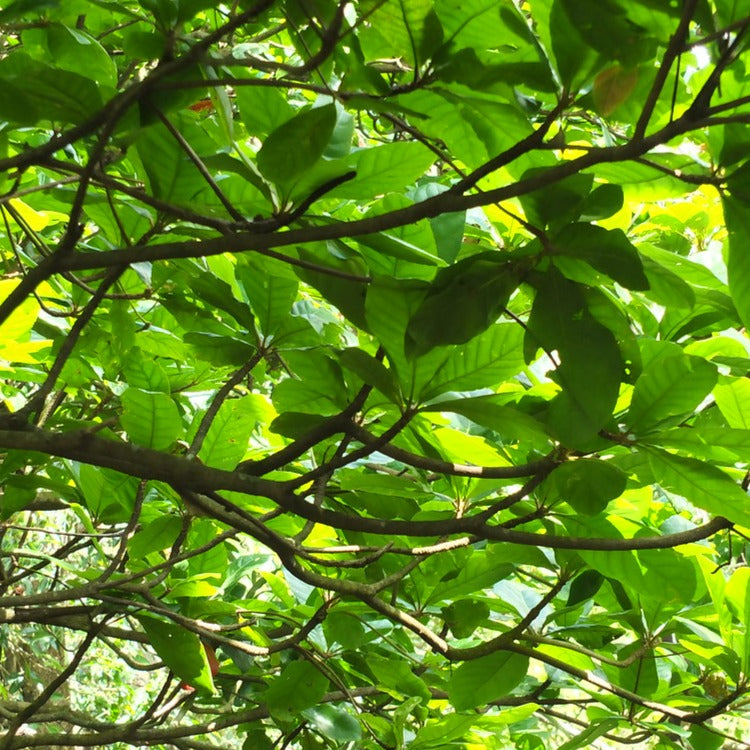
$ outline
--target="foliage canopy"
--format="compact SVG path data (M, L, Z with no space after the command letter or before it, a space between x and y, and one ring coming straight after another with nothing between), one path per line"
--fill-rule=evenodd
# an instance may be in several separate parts
M349 748L573 748L622 743L711 750L742 729L750 668L750 603L745 543L750 529L750 353L745 328L750 322L750 77L745 68L750 4L742 0L243 0L221 4L195 0L16 0L0 9L0 327L2 491L0 747Z

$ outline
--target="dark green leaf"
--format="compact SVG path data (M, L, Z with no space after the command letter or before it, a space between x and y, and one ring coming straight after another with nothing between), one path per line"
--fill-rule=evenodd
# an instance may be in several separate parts
M508 695L512 689L522 681L528 669L528 658L520 655L508 652L499 652L461 664L455 671L448 685L449 700L458 712L484 705L494 700Z
M440 345L465 343L488 328L497 319L519 282L521 270L518 263L501 260L496 254L482 254L468 258L438 272L426 296L412 316L407 327L407 355L419 356Z
M138 619L145 631L149 641L158 655L164 662L186 685L213 693L214 685L205 650L197 635L171 622L165 622L149 616L141 615Z
M594 459L583 459L562 464L554 471L546 483L555 496L563 500L580 513L587 515L594 515L602 511L610 501L620 496L625 489L627 477L620 469L605 461Z
M616 342L610 331L595 321L586 310L582 292L576 284L565 279L556 271L550 271L535 281L537 292L526 332L527 352L543 346L547 351L559 351L560 363L555 372L555 378L563 390L552 403L550 411L550 424L565 444L577 445L593 437L609 418L616 402L623 373L623 362Z
M607 230L595 225L582 223L574 223L563 228L553 239L555 250L565 255L582 259L625 287L634 290L645 290L650 287L637 251L621 230Z
M534 168L522 174L521 180L532 180L541 182L543 186L521 197L521 202L528 221L541 228L549 227L557 229L577 220L583 211L593 183L593 177L584 174L580 174L544 185L545 168Z
M575 606L592 598L597 592L604 581L604 577L597 570L587 570L577 576L571 583L566 604L567 607Z
M321 157L331 138L336 122L336 108L332 104L306 110L298 114L275 129L266 139L257 156L259 169L269 181L283 185L292 182L313 166Z
M358 720L345 711L330 705L321 705L303 710L302 715L325 737L339 743L356 742L360 740L362 733Z
M182 433L182 424L176 404L167 394L150 392L131 387L122 396L123 411L121 420L124 428L135 443L158 450L168 449Z
M464 599L452 603L442 609L444 620L456 638L468 638L481 625L489 618L490 611L489 607L485 602L471 599Z

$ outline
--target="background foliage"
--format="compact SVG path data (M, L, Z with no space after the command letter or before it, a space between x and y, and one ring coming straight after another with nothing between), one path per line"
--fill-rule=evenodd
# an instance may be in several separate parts
M744 327L750 322L750 80L745 65L750 6L745 0L388 0L382 1L16 0L0 9L0 214L0 326L2 488L0 747L491 748L573 748L625 744L701 750L742 745L750 656L747 531L750 526L750 353Z

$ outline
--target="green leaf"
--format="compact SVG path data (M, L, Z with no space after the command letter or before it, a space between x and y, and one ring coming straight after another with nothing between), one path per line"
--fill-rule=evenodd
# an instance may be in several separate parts
M153 392L159 392L169 394L170 390L169 380L164 370L160 365L156 357L149 357L139 349L132 349L128 354L123 364L123 372L125 380L130 387Z
M314 165L321 157L331 138L336 122L336 107L331 104L306 110L298 114L275 129L266 139L257 156L259 170L269 181L283 185L291 183Z
M360 724L350 713L330 705L320 705L301 711L302 715L325 737L329 738L335 742L341 743L356 742L360 740L362 735Z
M204 648L197 635L171 622L165 622L149 616L136 615L145 631L150 643L158 655L164 662L180 679L183 683L197 689L213 693L215 689L211 672Z
M590 747L592 742L606 733L617 727L620 722L619 719L612 717L605 717L594 722L589 726L570 740L562 744L558 750L577 750L577 748Z
M676 449L702 459L732 465L747 456L750 451L750 430L722 427L711 427L701 426L696 428L692 427L680 428L649 435L648 441L655 445Z
M586 570L574 578L571 583L566 604L567 607L575 606L592 598L600 588L604 580L602 574L595 570Z
M366 383L372 385L395 402L399 402L400 398L398 384L393 375L392 371L385 367L383 363L371 355L358 348L350 347L342 351L339 356L339 360L342 366L354 373Z
M439 270L427 294L410 319L406 332L408 356L419 356L440 345L465 343L485 330L496 321L519 282L519 269L517 263L505 261L495 253L472 256L448 268Z
M748 632L748 624L750 624L750 598L748 594L750 590L750 569L745 567L736 569L727 583L724 593L724 601L736 619L744 626L743 630L733 629L733 638L735 649L740 654L743 673L750 667L750 636Z
M645 367L636 381L628 415L628 424L635 433L647 431L666 419L687 414L693 411L711 391L716 382L717 374L716 368L704 359L684 354L674 345L665 345L662 350L663 354L655 358Z
M624 194L621 185L605 183L598 186L588 196L584 204L583 211L580 217L582 221L589 221L606 219L620 211L624 204Z
M0 22L7 23L15 19L25 16L39 14L48 9L53 9L59 6L61 0L15 0L0 11Z
M557 270L551 269L534 282L537 290L525 337L526 344L532 352L541 345L549 352L557 350L561 361L553 375L563 390L551 403L549 420L551 426L565 444L575 446L593 438L609 419L616 402L623 373L623 364L619 349L612 333L593 319L585 307L584 297L578 285L563 278Z
M728 233L728 254L727 263L728 279L730 294L745 327L750 327L750 256L746 250L750 245L750 220L747 201L731 197L723 197L724 212Z
M571 177L553 182L525 195L520 198L527 220L540 228L548 227L559 228L577 220L582 212L593 183L593 177L585 174L578 174ZM524 172L520 180L540 179L547 170L543 168L535 168Z
M294 116L295 111L281 91L275 87L256 85L237 85L235 89L235 97L241 119L250 135L265 136L274 131Z
M574 223L563 228L552 240L555 250L564 255L581 259L627 288L635 290L647 290L649 286L638 252L620 229L607 230L599 226L583 223Z
M527 414L504 403L506 399L502 396L480 396L476 397L444 400L422 407L422 411L452 412L463 415L477 424L491 429L507 440L515 440L528 441L533 444L540 443L546 443L549 439L542 424Z
M625 489L627 477L620 469L608 462L596 459L581 459L563 464L556 468L545 484L558 497L566 502L577 511L586 515L595 515L603 510L610 501L620 496Z
M160 199L186 205L194 204L196 198L206 187L206 183L197 168L162 122L155 122L139 131L134 147L148 181L149 188L153 195ZM195 135L192 123L182 113L169 116L173 126L186 140L195 142Z
M642 594L657 601L660 605L670 602L676 602L680 604L690 604L694 599L697 583L696 569L693 561L682 555L678 551L671 549L664 550L642 550L637 553L640 562L644 570L644 587Z
M66 124L80 124L103 106L101 92L94 81L78 73L51 67L31 59L22 53L16 53L0 61L0 109L5 120L18 125L34 125L42 121ZM30 80L35 81L33 86L27 85Z
M329 614L325 619L323 627L329 645L338 644L347 649L355 649L362 645L366 637L365 630L359 618L356 614L337 610Z
M491 553L479 554L475 552L468 559L464 559L460 568L443 577L427 597L426 604L431 604L450 601L484 589L490 588L509 574L512 568L510 564L504 561L498 562Z
M525 677L528 669L528 658L511 652L496 652L496 653L465 662L456 669L448 684L449 700L457 711L461 711L487 705L492 701L508 695Z
M169 395L162 393L153 393L130 387L122 396L122 412L121 423L133 442L157 450L168 449L182 433L182 422L176 405Z
M374 195L379 195L403 190L424 175L435 159L434 154L419 142L396 142L380 146L362 149L353 153L347 160L347 165L356 170L356 178L338 187L329 194L331 196L356 199L370 198Z
M498 323L460 348L454 350L429 382L421 397L426 400L449 391L468 391L490 386L497 386L520 372L524 366L522 349L523 329L515 323Z
M639 63L653 58L656 51L656 40L651 38L649 30L636 24L628 18L624 6L615 0L555 0L563 6L580 39L607 59L620 61L626 66L631 67ZM600 32L605 24L608 31L606 38Z
M737 378L721 377L713 392L716 403L730 427L744 430L750 428L750 381L745 378Z
M488 620L490 613L490 609L486 602L472 599L463 599L452 603L441 610L446 624L456 638L466 638L472 635L477 628Z
M183 337L185 342L189 345L199 359L205 360L216 366L240 366L249 360L255 352L255 347L237 338L195 331L187 333Z
M131 557L138 560L143 559L149 554L167 549L172 545L180 531L182 525L179 517L175 515L165 515L157 518L145 525L132 536L128 543L128 551Z
M108 96L113 93L117 82L117 70L113 60L103 46L89 34L79 29L70 28L60 24L52 24L46 29L32 29L24 33L24 43L31 54L35 54L38 46L38 57L54 60L55 66L94 80L101 86Z
M260 264L250 261L245 265L237 266L236 277L246 301L257 318L261 333L267 337L274 335L288 317L293 303L297 297L298 283L295 278L276 273Z
M375 656L370 656L367 661L367 665L377 679L379 684L396 697L411 696L420 697L424 703L430 700L431 694L425 682L413 672L408 661L403 659L386 659Z
M330 682L321 671L308 661L298 660L289 663L284 667L280 675L274 679L262 697L272 715L281 719L291 719L302 711L316 705L327 691Z
M732 610L734 615L740 623L747 626L750 622L750 568L743 567L734 570L726 585L724 592L725 601Z
M230 470L234 469L244 456L250 443L250 437L259 422L272 415L273 411L260 396L253 394L242 398L225 401L219 409L206 434L198 456L204 464L217 468Z
M115 471L84 464L74 469L73 474L85 500L86 506L94 517L104 517L108 515L123 515L119 511L129 514L133 507L138 484L136 479Z
M647 450L648 461L653 475L664 488L684 497L696 506L717 516L723 516L735 523L745 526L750 526L750 510L745 492L720 469L695 459L676 456L650 446Z

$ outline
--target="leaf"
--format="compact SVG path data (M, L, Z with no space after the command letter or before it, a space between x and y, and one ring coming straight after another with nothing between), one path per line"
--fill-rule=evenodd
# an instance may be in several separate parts
M554 0L562 6L574 27L578 38L609 60L616 60L628 67L653 58L656 51L656 40L651 37L648 29L638 25L629 19L623 6L615 0ZM608 28L606 36L601 33L604 27Z
M508 695L525 677L528 669L528 658L511 652L496 652L496 653L465 662L456 669L448 684L448 693L450 702L458 712L486 705L492 701Z
M248 449L250 438L258 422L273 414L273 410L256 393L242 398L225 401L219 409L206 434L198 456L205 465L222 469L233 470L245 455Z
M599 73L595 78L593 90L594 101L598 111L605 116L610 114L632 94L638 80L639 72L637 68L625 69L621 65L616 64Z
M750 428L750 381L746 378L735 378L721 377L713 392L716 403L730 427L744 430Z
M746 251L750 244L750 218L748 214L747 201L731 197L723 197L724 212L728 235L728 251L727 266L729 290L740 317L745 327L750 327L750 254ZM732 185L730 180L730 191Z
M740 623L747 626L750 622L750 569L742 567L734 570L726 585L724 592L724 599L726 603L731 609L734 615Z
M331 191L330 196L355 199L368 199L374 196L403 190L424 175L435 159L435 155L419 142L396 142L380 146L363 149L354 152L347 160L347 165L356 170L357 177Z
M132 536L128 543L128 552L133 559L144 559L148 554L170 548L177 537L182 525L179 517L175 515L166 515L157 518L145 525Z
M158 655L164 662L180 679L183 683L197 689L213 693L215 689L211 671L204 647L197 635L173 623L165 622L149 616L135 615L145 631L150 643Z
M454 602L441 610L446 624L456 638L468 638L481 625L489 619L490 609L486 602L470 599L465 599Z
M532 352L541 345L549 352L556 350L559 354L560 364L553 375L563 390L551 403L549 418L550 425L564 443L575 446L593 438L608 420L616 403L623 371L623 364L619 349L612 333L593 319L585 308L585 301L578 285L566 279L554 268L535 280L537 291L525 336L526 345Z
M238 85L235 89L235 97L241 119L250 135L265 136L274 131L294 116L295 111L281 91L275 87L252 85Z
M645 367L635 383L628 418L630 429L637 433L647 431L666 419L692 412L703 400L715 385L717 377L716 368L704 359L684 354L676 348L665 348L663 355L656 358Z
M557 750L576 750L583 747L591 747L593 741L615 728L620 724L619 719L612 717L605 717L594 722L580 733L560 746Z
M524 366L522 349L523 329L515 323L498 323L460 348L453 351L430 381L422 394L422 398L426 400L449 391L468 391L490 386L496 387L521 371Z
M533 444L540 442L546 444L549 439L542 424L534 418L516 408L505 405L503 396L479 396L477 397L442 400L423 407L422 411L452 412L463 415L477 424L491 429L507 440L528 441Z
M732 574L725 588L724 595L724 602L740 623L745 627L741 630L736 628L733 633L733 640L736 644L735 649L740 654L743 673L750 667L750 636L748 632L748 624L750 624L750 597L748 593L750 589L750 568L738 568Z
M553 244L556 251L568 256L580 258L625 287L634 290L647 290L649 286L638 252L620 229L607 230L599 226L583 223L573 223L563 228L553 239Z
M143 171L148 178L148 183L151 193L157 198L189 206L206 186L203 177L164 124L158 120L140 131L133 147L142 165ZM188 141L195 141L191 122L182 113L170 116L171 125Z
M234 366L238 367L247 362L255 352L255 347L237 338L211 333L195 331L186 333L183 338L199 359L205 360L216 366Z
M440 215L429 220L432 233L434 237L439 257L449 264L454 262L461 249L466 221L466 212L453 212ZM437 182L431 181L422 181L417 187L413 195L416 202L428 199L444 192L448 187Z
M361 646L366 637L364 627L356 614L337 610L332 612L326 617L323 627L329 646L337 643L347 649L355 649Z
M411 696L420 697L425 704L430 700L431 694L424 681L413 672L408 661L403 659L386 659L375 656L370 656L367 661L367 666L375 676L379 684L396 697Z
M624 194L621 185L605 183L598 186L586 198L581 216L581 221L586 221L606 219L620 211L624 204Z
M541 228L548 227L559 228L577 220L583 211L593 183L593 177L585 174L579 174L557 181L521 196L520 201L527 219L531 223ZM542 179L547 171L545 168L534 168L523 173L520 180Z
M122 473L89 465L83 464L74 469L73 474L85 500L86 506L94 517L101 518L109 515L116 516L130 513L133 507L138 484L137 480Z
M691 603L694 599L697 583L696 569L693 561L682 555L677 550L668 549L664 550L641 550L637 554L644 571L644 588L641 595L654 599L661 606L671 602L675 602L682 605Z
M291 183L314 165L321 157L332 135L336 122L336 107L331 104L305 110L279 126L267 137L257 155L259 169L269 181L283 185Z
M392 371L385 367L383 363L371 355L358 348L350 347L343 350L338 357L342 367L354 373L366 383L372 385L396 403L400 400L398 384L393 375Z
M121 423L133 442L157 450L168 449L182 433L182 424L177 407L171 397L163 393L154 393L130 387L121 397L122 405Z
M361 739L362 733L360 723L348 712L330 705L321 705L302 710L302 715L325 737L339 743L357 742Z
M426 604L432 604L457 599L471 593L489 588L509 574L512 568L509 563L496 561L493 555L473 553L458 569L443 577L427 598Z
M680 428L649 435L648 439L651 444L676 449L702 459L732 465L741 460L750 453L750 430L721 427L710 427L702 426L697 428Z
M44 48L40 56L54 60L56 67L76 73L96 81L109 97L113 93L117 83L117 68L105 48L94 37L79 29L74 29L58 24L53 24L46 29L39 30L39 36L32 41L28 34L24 34L24 42L31 48L36 41Z
M498 261L496 253L472 256L438 272L424 299L410 318L406 332L406 351L408 356L419 356L440 345L462 344L484 331L497 319L519 282L519 268L517 263Z
M555 469L545 484L553 491L553 497L558 497L568 503L575 510L586 515L595 515L603 510L610 501L620 496L625 489L628 476L618 468L607 461L595 459L582 459L565 463Z
M103 106L101 92L94 81L78 73L51 67L30 58L22 53L15 53L0 61L0 109L5 120L18 125L35 125L43 120L55 123L80 124ZM35 81L33 86L26 85L29 80Z
M267 690L262 694L262 698L273 716L283 719L292 719L296 714L317 704L328 689L329 681L314 665L307 661L297 660L288 663L283 669L280 675L272 680Z
M574 578L570 585L566 607L570 607L575 606L592 598L600 588L604 580L602 574L595 570L586 570Z
M249 261L246 265L239 265L236 269L236 277L246 301L256 316L261 333L267 337L275 335L289 315L293 303L297 297L298 283L296 279L276 273L260 264Z
M723 472L718 468L695 459L676 456L650 446L647 450L648 459L653 475L664 488L684 497L696 506L716 516L725 517L732 522L745 526L750 526L750 510L745 492Z

